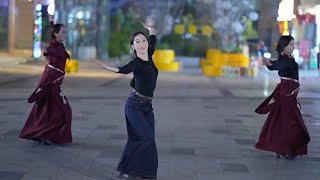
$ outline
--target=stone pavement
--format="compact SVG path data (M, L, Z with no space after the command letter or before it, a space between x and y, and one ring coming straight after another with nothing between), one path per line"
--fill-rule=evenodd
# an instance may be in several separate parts
M30 50L15 50L15 51L10 53L6 52L0 52L0 67L16 65L20 63L26 62L31 59L32 53L32 51Z
M257 115L253 111L273 89L279 80L274 74L262 71L256 79L244 79L209 78L198 74L176 73L168 73L160 72L159 79L153 102L156 122L156 139L159 157L158 179L163 180L297 180L320 180L320 113L318 109L320 102L319 94L320 90L319 78L315 77L303 78L300 98L304 114L304 119L311 136L308 155L292 160L276 159L274 154L256 150L254 146L266 116ZM117 179L115 170L127 139L124 115L124 103L130 92L129 83L131 75L124 75L108 73L86 64L82 66L79 73L67 75L63 87L73 109L73 123L72 127L74 142L68 145L53 145L47 146L20 139L18 135L33 104L28 104L24 101L33 90L43 69L41 65L18 65L0 70L0 180L44 180L48 179L75 180L102 180Z

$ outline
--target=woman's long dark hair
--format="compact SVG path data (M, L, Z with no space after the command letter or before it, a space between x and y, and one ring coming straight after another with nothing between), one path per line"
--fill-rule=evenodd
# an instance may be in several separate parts
M148 40L147 36L142 32L141 31L133 33L131 38L130 45L131 49L134 43L134 38L138 35L140 34L146 37L146 38L148 42ZM130 82L130 86L133 88L135 88L135 75ZM135 55L136 55L136 51L133 49Z
M64 28L64 25L59 23L57 24L53 24L53 22L51 22L50 25L50 29L51 41L56 41L56 39L55 32L57 35L60 31L63 26ZM65 50L65 54L68 60L69 59L70 61L70 56Z
M287 35L285 36L281 36L279 40L278 39L278 43L276 49L277 53L280 55L283 51L286 46L288 46L288 45L292 39L293 41L294 39L291 35Z
M64 28L64 25L59 23L60 24L53 24L52 22L51 27L51 33L50 31L51 36L51 40L56 40L55 32L57 35L60 31L63 26Z

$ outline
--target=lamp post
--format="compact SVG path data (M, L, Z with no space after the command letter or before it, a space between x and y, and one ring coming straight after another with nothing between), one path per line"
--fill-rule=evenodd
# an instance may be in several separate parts
M294 8L294 0L282 0L279 5L277 21L282 22L283 24L283 28L282 32L279 32L283 35L289 35L290 33L289 24L292 20L294 16L293 12Z
M106 59L109 57L108 48L109 42L110 22L109 13L110 15L109 8L109 0L98 0L97 19L97 28L98 26L97 33L97 39L96 43L97 51L97 55L96 53L97 58L102 59Z

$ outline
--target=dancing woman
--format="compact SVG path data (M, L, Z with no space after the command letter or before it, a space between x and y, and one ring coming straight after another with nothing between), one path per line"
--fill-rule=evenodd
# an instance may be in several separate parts
M259 114L265 114L269 113L265 123L261 131L259 139L255 146L257 149L274 152L276 153L278 158L282 156L287 159L293 159L298 155L302 155L307 154L307 145L311 139L302 117L300 109L301 108L297 98L300 87L299 79L298 66L291 54L294 49L294 37L290 36L283 36L279 39L276 51L278 52L278 59L274 61L266 60L266 65L269 70L277 70L281 81L276 87L274 92L254 111ZM270 103L272 98L275 102Z

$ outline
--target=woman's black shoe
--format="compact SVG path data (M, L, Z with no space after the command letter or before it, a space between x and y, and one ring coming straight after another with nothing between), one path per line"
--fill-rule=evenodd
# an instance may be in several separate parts
M285 156L284 154L284 158L290 160L294 160L295 157L291 155L286 154Z
M42 140L41 144L46 145L51 145L51 142L46 140Z

